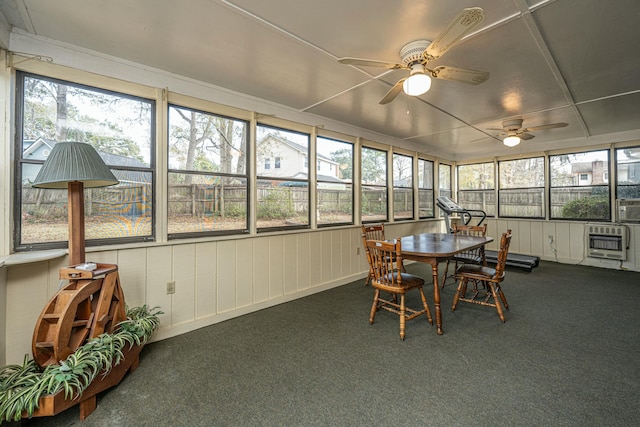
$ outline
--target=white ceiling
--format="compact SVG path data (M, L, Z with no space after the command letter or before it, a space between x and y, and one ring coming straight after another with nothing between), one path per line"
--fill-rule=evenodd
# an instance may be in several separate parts
M626 135L640 130L640 54L636 51L640 40L640 1L636 0L475 0L323 0L191 0L187 2L171 0L0 0L0 12L6 24L40 37L63 42L149 66L280 104L299 111L326 117L407 141L425 152L445 153L451 160L547 150L565 146L588 144L610 134ZM345 56L400 62L399 48L415 39L434 39L465 7L483 7L486 16L479 28L429 66L447 65L490 72L489 81L477 86L435 79L429 92L415 99L401 93L391 104L381 105L377 102L408 71L341 65L336 59ZM504 147L490 128L500 128L503 118L523 117L525 128L555 122L568 122L568 127L534 132L536 138L511 149ZM11 42L0 37L0 43L11 49Z

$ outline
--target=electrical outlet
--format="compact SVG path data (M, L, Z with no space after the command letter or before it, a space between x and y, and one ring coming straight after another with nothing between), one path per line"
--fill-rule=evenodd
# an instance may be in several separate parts
M551 244L552 244L554 239L552 235L548 235L548 243Z
M176 293L175 292L175 281L170 281L166 283L166 291L167 295Z

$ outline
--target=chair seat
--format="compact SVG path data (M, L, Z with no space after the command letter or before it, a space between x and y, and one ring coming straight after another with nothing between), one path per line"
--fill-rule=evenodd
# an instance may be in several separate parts
M496 277L496 271L494 268L478 265L463 264L456 269L456 276L463 274L466 276L480 280L498 279L501 277ZM504 272L502 272L501 276L504 276Z
M421 277L412 274L406 273L400 273L401 279L400 286L397 285L398 281L396 280L398 273L394 271L392 280L388 280L388 274L385 278L387 280L380 282L374 279L373 283L375 284L374 286L382 288L386 290L392 290L398 291L398 289L407 290L422 286L425 284L425 280ZM388 285L384 283L385 281L392 283Z

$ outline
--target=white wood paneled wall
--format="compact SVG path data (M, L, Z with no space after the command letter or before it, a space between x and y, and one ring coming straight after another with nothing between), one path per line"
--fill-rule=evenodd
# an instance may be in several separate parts
M96 262L117 264L127 306L160 306L165 313L160 317L161 326L154 339L162 339L350 282L364 276L367 270L366 257L361 249L360 229L356 227L287 234L269 235L238 239L191 243L174 242L170 245L92 252L87 253L87 259ZM7 268L6 293L6 363L20 363L25 354L31 354L31 341L34 325L43 307L59 288L58 270L66 265L67 257L48 261L11 266ZM167 281L175 281L175 294L166 294Z
M190 243L176 242L166 245L88 252L87 259L96 262L117 264L127 304L131 306L160 306L164 312L161 318L161 326L154 339L159 340L351 282L366 275L367 265L362 245L359 226L273 235L262 235L238 239ZM42 309L59 287L58 270L67 265L68 259L64 257L48 261L8 266L0 269L0 292L7 296L0 311L6 313L0 320L5 340L3 353L6 364L21 363L25 354L31 354L31 342L34 325ZM544 260L640 271L640 225L630 225L631 244L626 263L584 257L585 223L518 220L488 219L488 234L495 238L489 249L496 249L500 234L509 228L514 231L510 252L539 256ZM425 232L443 232L442 221L395 222L386 226L388 238ZM165 284L175 280L175 293L167 296ZM554 243L550 246L546 238L554 235Z

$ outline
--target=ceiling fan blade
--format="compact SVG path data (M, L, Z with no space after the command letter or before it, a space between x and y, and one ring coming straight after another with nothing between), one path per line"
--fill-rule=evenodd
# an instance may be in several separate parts
M440 66L432 70L432 75L437 78L441 78L441 79L458 81L478 85L488 80L490 74L486 72L474 70L457 68L448 66Z
M402 92L403 88L403 84L406 79L407 78L403 78L398 81L385 95L380 101L381 102L378 103L383 105L389 103L395 99L400 92Z
M502 128L486 128L486 130L500 131L504 131L504 129Z
M347 57L337 59L342 64L359 66L382 67L394 70L401 69L409 69L405 65L397 63L393 63L384 61L373 60L357 58Z
M427 60L432 60L436 59L446 52L449 48L474 29L479 24L484 20L484 13L483 8L475 7L463 9L462 11L441 34L437 36L425 50L423 54Z
M531 127L522 129L523 132L527 132L534 131L551 129L564 127L568 126L568 123L552 123L554 124L549 124Z
M523 140L529 140L534 138L535 136L531 134L524 132L520 133L519 131L517 134L518 138L519 137Z

